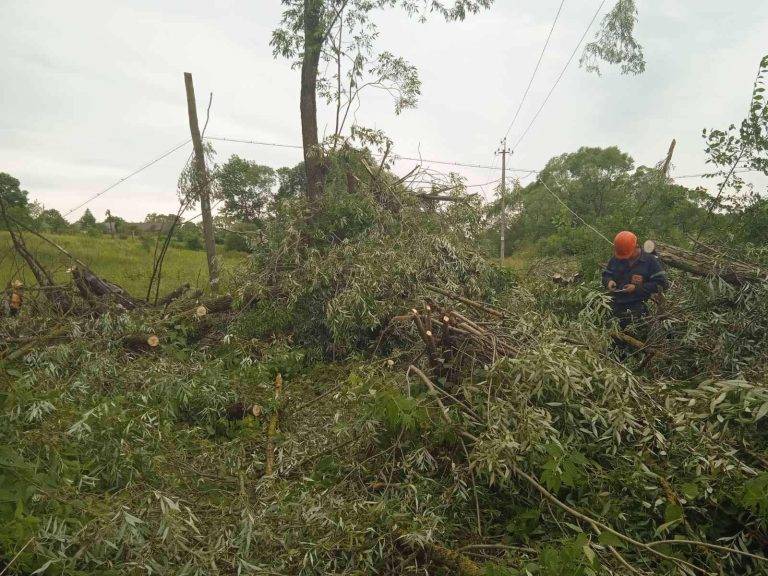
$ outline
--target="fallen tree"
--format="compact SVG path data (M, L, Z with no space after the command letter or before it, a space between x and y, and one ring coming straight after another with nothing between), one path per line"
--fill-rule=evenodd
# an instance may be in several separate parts
M768 278L768 272L760 267L739 261L720 253L713 249L704 247L696 251L692 251L668 244L656 243L656 253L664 264L679 269L697 276L717 276L734 285L741 285L747 282L765 282Z
M52 276L38 260L27 247L16 220L11 217L7 211L5 202L0 196L0 213L8 231L15 251L20 255L32 272L41 288L44 288L43 293L52 306L61 314L72 309L72 302L66 290L56 285Z
M85 300L92 304L103 304L110 301L126 310L132 310L140 306L140 303L129 295L123 288L115 284L102 279L87 268L79 266L75 266L71 271L74 282L78 290Z
M300 198L286 204L265 231L265 244L234 287L238 298L179 298L164 309L144 305L128 311L107 294L101 298L120 314L76 316L61 333L55 317L24 362L16 362L0 401L9 423L0 424L2 486L21 503L0 509L10 529L0 533L0 547L13 553L32 541L16 565L28 574L51 562L64 574L114 569L166 572L300 574L533 574L539 576L654 574L768 574L764 553L768 504L764 422L768 409L765 379L768 303L763 282L707 287L696 281L668 294L661 322L666 332L655 373L632 373L637 364L612 354L608 296L586 281L563 289L549 278L524 284L478 257L451 218L466 202L428 211L383 174L380 196L369 194L362 182L351 195L343 171L336 192L330 177L323 210L308 222ZM153 334L163 343L126 361L126 351L145 351ZM40 529L66 521L67 530ZM716 290L731 295L726 308Z

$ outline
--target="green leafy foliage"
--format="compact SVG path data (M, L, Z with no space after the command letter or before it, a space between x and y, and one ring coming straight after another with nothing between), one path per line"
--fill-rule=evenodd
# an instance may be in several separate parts
M511 535L524 540L529 539L539 527L542 521L541 516L541 511L538 509L524 509L513 512L512 519L506 524L506 531Z
M574 488L584 479L584 468L588 462L586 458L578 452L568 453L560 446L554 443L550 443L545 446L545 450L549 456L542 467L541 479L546 487L550 490L556 492L563 486Z
M96 221L95 216L91 213L90 209L86 208L85 212L77 222L77 224L81 230L87 232L96 228Z
M259 221L263 216L272 195L272 191L276 181L276 173L272 168L232 155L225 164L216 168L214 176L216 183L216 196L224 201L221 211L224 215L239 222L254 223Z
M13 569L26 573L337 574L448 573L450 567L435 551L460 551L460 561L489 575L592 576L628 573L627 563L648 574L689 573L682 560L714 574L766 574L766 564L736 551L761 554L765 543L768 483L764 468L768 407L765 285L735 287L715 279L672 278L678 284L646 327L655 355L650 364L639 354L616 361L605 294L592 284L561 286L497 269L476 252L488 216L452 176L459 202L443 208L420 200L368 152L342 145L325 156L326 190L315 213L300 193L303 185L296 170L282 171L283 196L272 204L248 265L235 276L236 300L254 306L222 315L216 323L217 336L202 340L199 325L144 310L33 320L47 322L41 331L16 317L0 328L40 334L61 323L63 336L36 349L1 373L0 468L0 552L5 559L30 543ZM608 230L636 211L637 224L650 235L701 214L695 194L661 180L654 169L638 169L617 149L586 149L554 159L540 178L564 180L567 200ZM590 246L584 225L549 199L542 179L520 190L522 237L584 259L606 252ZM433 358L409 323L396 321L412 307L425 308L427 297L472 318L492 352L480 356L475 338L457 339L441 358ZM161 348L148 355L134 354L119 344L122 334L163 329ZM501 317L425 289L432 284L505 310ZM673 557L664 561L631 541L672 540L653 549ZM443 391L428 389L412 375L411 363L426 372ZM355 130L368 143L390 144L379 132ZM733 547L734 552L675 542L677 538ZM743 256L765 262L765 249L750 246ZM274 459L272 475L265 475L267 445ZM283 375L282 396L275 398L275 375Z
M27 191L21 189L19 180L4 172L0 174L0 195L9 208L26 208L29 202Z
M37 470L33 463L27 461L15 450L10 446L0 445L0 550L14 550L19 551L26 542L35 535L39 527L40 521L30 510L33 505L33 499L40 489L50 487L52 483L50 478ZM22 560L27 560L29 555Z
M661 239L674 244L688 241L680 232L703 216L704 211L699 207L706 195L700 190L692 190L668 181L655 168L635 167L632 159L616 147L602 148L582 147L577 152L564 154L549 161L536 180L526 186L516 188L510 206L509 244L511 249L535 243L544 254L577 257L584 276L590 279L606 260L606 252L611 249L599 233L610 241L618 230L630 228L641 238Z
M395 390L390 390L377 391L371 410L372 417L380 418L384 426L392 434L399 434L403 432L414 433L427 428L429 421L427 413L419 399L407 396Z
M741 503L746 507L766 519L768 519L768 472L764 472L756 477L745 482L743 492L741 496Z
M404 305L416 302L427 284L462 288L470 294L490 294L510 276L488 265L472 247L477 229L465 225L473 219L467 213L479 215L479 207L470 205L460 210L428 211L386 170L380 171L381 189L365 188L350 189L351 182L365 182L371 178L363 163L374 164L366 152L344 149L329 159L325 193L319 201L320 212L307 219L305 198L298 197L281 201L273 216L265 222L263 239L254 246L252 272L245 279L250 290L260 294L268 294L275 307L284 310L276 318L291 314L290 330L298 341L311 346L320 346L335 354L344 354L371 345L393 316L401 315ZM454 222L464 222L465 226L454 226Z
M0 202L2 202L2 207L7 210L8 216L27 224L31 223L31 208L28 197L28 191L20 189L20 181L9 174L0 171ZM0 229L7 229L5 219L0 219Z
M290 329L292 316L291 311L284 306L269 300L260 300L254 304L252 309L238 318L232 329L234 333L243 338L265 339L285 332Z
M48 210L43 210L38 218L38 224L41 230L47 232L60 233L66 231L70 224L65 220L57 210L53 209L46 209Z
M613 65L621 64L621 74L639 74L645 71L645 61L642 47L636 40L633 35L637 19L636 0L618 0L612 9L603 19L602 26L594 41L586 44L579 64L588 71L600 74L599 62L603 62Z
M592 549L585 535L580 535L558 547L548 546L543 550L536 570L531 572L545 576L584 576L597 574L599 566L596 554Z

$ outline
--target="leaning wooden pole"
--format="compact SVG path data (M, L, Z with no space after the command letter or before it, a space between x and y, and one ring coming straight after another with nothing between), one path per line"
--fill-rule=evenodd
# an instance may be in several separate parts
M210 181L205 162L204 150L198 122L193 82L191 73L184 73L190 130L194 149L194 163L197 185L199 192L202 216L203 230L211 288L216 292L219 284L219 277L210 200Z

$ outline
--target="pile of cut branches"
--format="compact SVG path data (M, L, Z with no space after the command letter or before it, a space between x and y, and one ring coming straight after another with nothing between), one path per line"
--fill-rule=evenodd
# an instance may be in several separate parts
M455 467L469 470L474 478L477 526L497 535L495 543L474 549L512 562L519 548L560 540L560 549L550 550L550 569L544 568L544 555L526 569L535 574L575 574L613 570L617 573L767 573L765 507L768 503L768 491L757 497L757 490L768 482L765 434L754 427L768 414L768 388L763 381L703 379L699 381L651 380L636 376L614 360L600 314L570 320L510 307L502 316L497 308L484 307L458 295L440 291L448 301L464 300L461 314L434 302L405 316L414 322L417 347L410 371L417 375L437 404L435 411L462 444L451 452ZM511 353L489 357L490 343L516 343ZM513 289L505 299L519 303L531 300L522 289ZM572 555L571 543L591 549ZM445 369L461 366L459 376ZM478 485L485 481L488 493Z
M17 573L52 570L65 574L134 572L209 574L426 574L569 576L644 574L768 574L768 482L765 419L768 414L766 333L768 301L762 281L738 286L712 279L673 279L687 284L655 309L645 343L657 353L652 364L620 357L613 346L608 296L588 283L556 284L547 279L520 284L474 251L477 212L466 198L442 208L415 196L405 183L363 157L332 157L322 209L312 215L301 198L285 201L268 223L250 269L242 271L236 297L207 298L181 290L152 307L79 266L67 294L82 305L82 314L19 315L0 326L4 338L0 432L0 553Z

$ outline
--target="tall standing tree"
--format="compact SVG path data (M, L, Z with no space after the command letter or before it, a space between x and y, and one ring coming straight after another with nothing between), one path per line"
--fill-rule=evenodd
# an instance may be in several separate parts
M286 7L279 27L274 31L271 43L276 56L297 59L293 64L301 67L300 109L304 160L307 178L306 194L311 206L315 205L323 191L324 179L323 155L318 135L317 103L319 67L322 57L337 61L337 129L338 133L342 94L341 81L341 65L343 58L350 61L350 87L347 93L348 102L353 101L364 83L359 79L367 71L376 77L372 85L391 86L402 94L397 98L396 110L414 105L419 87L415 69L389 53L379 54L374 65L369 69L376 30L371 14L378 9L401 7L410 15L423 21L430 12L438 13L448 21L462 20L469 15L491 6L493 0L455 0L451 3L435 0L281 0ZM346 45L341 41L344 27L351 42ZM324 86L328 79L322 79Z
M91 209L86 209L86 210L79 220L77 222L82 230L88 230L94 228L96 225L96 219L90 210Z
M60 233L66 231L69 225L58 210L54 209L44 209L37 219L38 227L42 230L56 233Z
M262 218L277 180L275 172L272 168L233 155L225 164L216 170L215 177L217 184L216 196L223 200L223 206L221 212L226 216L236 221L248 223L255 223Z
M336 103L335 137L339 138L350 109L364 87L378 87L395 96L395 112L415 106L420 92L420 83L416 68L388 52L373 54L377 31L373 16L375 10L390 8L400 8L419 21L425 21L428 15L436 13L447 21L459 21L492 5L494 0L281 0L285 7L279 27L273 33L271 43L274 55L292 59L295 67L301 67L300 110L306 181L306 196L313 207L322 193L324 184L323 150L318 138L317 93ZM600 61L621 66L622 73L638 74L644 70L645 63L641 47L633 37L636 20L635 0L618 0L604 19L595 40L586 46L582 63L588 70L600 72L596 63ZM330 77L319 77L319 66L324 59L335 70ZM346 76L341 73L343 63L347 68Z
M30 214L30 207L28 197L28 192L20 188L20 181L7 173L0 172L0 200L3 204L9 216L18 220L28 221ZM5 222L0 221L0 225L5 226Z
M20 181L9 174L0 172L0 195L8 207L15 208L20 208L25 209L28 205L28 192L20 188Z

